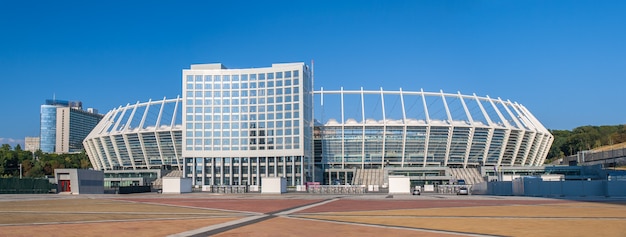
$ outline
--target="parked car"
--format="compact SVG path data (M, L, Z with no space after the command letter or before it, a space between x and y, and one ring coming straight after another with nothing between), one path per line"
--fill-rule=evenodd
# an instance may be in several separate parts
M414 189L412 193L414 195L420 195L421 193L419 189Z
M469 193L469 191L467 187L460 187L457 192L457 195L468 195Z

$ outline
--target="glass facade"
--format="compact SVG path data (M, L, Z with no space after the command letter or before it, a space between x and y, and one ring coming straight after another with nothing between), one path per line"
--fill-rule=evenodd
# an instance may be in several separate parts
M308 67L302 63L276 64L269 68L243 69L226 69L219 64L195 65L183 72L184 103L183 108L183 156L202 159L190 159L191 163L186 166L188 176L202 177L196 181L205 184L229 184L240 183L257 184L259 177L285 175L292 185L299 184L311 179L306 171L312 167L312 144L312 83ZM212 168L191 168L204 166ZM248 162L240 162L244 158ZM248 173L241 173L245 169Z
M56 115L57 106L51 105L42 105L40 115L41 122L40 123L40 148L42 152L51 153L55 151L56 141L56 121L57 113Z
M95 112L82 110L82 102L78 101L46 100L46 104L41 105L40 118L40 148L42 152L50 153L54 152L58 153L81 152L84 148L82 143L85 138L100 121L100 119L103 117Z
M447 167L462 168L484 166L537 166L542 165L553 137L524 107L516 103L486 97L468 96L454 94L423 92L387 91L344 90L326 91L322 89L316 92L316 120L319 124L316 128L316 167L326 170L330 169L348 172L352 169L429 167Z

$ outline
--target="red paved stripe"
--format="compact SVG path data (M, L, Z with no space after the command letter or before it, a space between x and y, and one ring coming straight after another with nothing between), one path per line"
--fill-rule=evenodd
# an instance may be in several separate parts
M288 209L313 203L321 201L323 199L273 199L275 200L267 199L178 199L174 198L170 199L161 198L157 199L136 199L117 199L120 200L124 200L149 203L166 204L180 206L207 208L221 209L239 211L257 212L262 213L268 213Z
M337 201L303 210L302 210L297 213L335 212L354 211L389 210L404 209L434 208L455 207L491 206L514 205L535 205L559 203L570 202L565 200L357 200L343 199Z

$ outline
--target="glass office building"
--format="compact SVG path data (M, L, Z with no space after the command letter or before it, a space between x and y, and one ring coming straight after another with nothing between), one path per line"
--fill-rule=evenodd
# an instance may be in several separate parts
M312 132L313 128L312 99L312 82L309 68L303 63L290 63L286 64L274 64L269 68L228 69L220 64L210 64L192 65L190 69L183 70L183 156L185 160L185 177L194 177L194 183L198 185L259 185L262 177L285 177L289 185L300 185L307 181L312 181Z
M78 101L68 101L52 99L46 101L45 105L41 105L40 116L40 148L42 152L53 153L51 152L62 153L82 152L83 148L82 142L86 137L99 122L102 117L97 111L90 108L87 112L82 109L82 102Z
M40 118L40 148L42 152L52 153L55 149L56 143L56 114L57 106L53 105L41 105Z

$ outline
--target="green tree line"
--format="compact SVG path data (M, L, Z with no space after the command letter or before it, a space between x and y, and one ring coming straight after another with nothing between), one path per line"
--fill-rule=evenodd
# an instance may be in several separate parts
M84 152L73 154L66 154L44 153L38 150L39 151L34 152L23 150L19 144L13 148L8 144L3 144L0 148L0 177L20 177L20 163L21 165L22 177L42 177L54 174L54 170L58 168L82 168L84 169L92 167L88 157Z
M626 142L626 125L607 125L603 126L584 126L578 127L570 131L568 130L549 130L554 136L554 140L546 160L547 163L559 158L577 154L578 152L597 148Z

